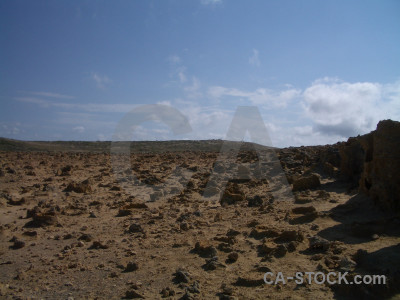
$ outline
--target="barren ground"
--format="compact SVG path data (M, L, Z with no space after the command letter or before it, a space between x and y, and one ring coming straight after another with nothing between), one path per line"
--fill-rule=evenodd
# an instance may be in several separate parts
M290 184L299 176L317 174L321 179L321 186L294 191L292 200L281 200L272 194L270 180L252 178L229 181L223 200L201 197L218 154L214 151L183 151L163 153L134 153L131 157L133 174L143 181L151 184L164 182L177 166L193 171L193 176L185 187L177 178L175 184L167 191L174 195L155 193L154 200L145 192L130 193L114 176L108 153L75 152L23 152L9 151L0 153L0 295L1 299L113 299L141 297L147 299L307 299L346 299L395 298L398 292L400 261L400 224L398 215L380 212L367 197L360 195L334 173L328 174L318 163L318 147L287 148L277 151ZM356 274L386 274L389 280L385 285L362 285L296 284L293 279L286 284L269 285L264 283L263 276L268 271L294 277L295 272L313 272L348 271L350 278ZM245 163L255 155L245 150L238 162ZM314 236L322 237L315 245Z

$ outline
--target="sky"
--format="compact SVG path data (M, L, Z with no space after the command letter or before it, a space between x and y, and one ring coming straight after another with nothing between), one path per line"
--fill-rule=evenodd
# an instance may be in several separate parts
M278 147L325 144L333 143L374 130L380 119L400 120L400 1L342 0L267 1L217 0L102 1L17 1L2 0L0 6L0 136L19 140L83 140L98 141L114 139L117 128L131 111L143 109L143 105L158 104L177 111L187 119L190 130L174 132L165 122L146 120L131 129L131 140L208 139L225 139L236 111L241 106L255 106L259 112L273 146ZM243 138L251 141L251 132Z

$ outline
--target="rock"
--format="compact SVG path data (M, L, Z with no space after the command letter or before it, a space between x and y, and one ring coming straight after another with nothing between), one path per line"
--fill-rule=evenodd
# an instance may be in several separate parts
M93 245L88 249L107 249L109 248L108 245L106 245L99 241L95 241L91 244Z
M314 206L304 206L302 207L296 207L292 209L292 213L297 214L306 214L316 212L316 210Z
M19 239L15 238L14 241L13 247L12 245L11 248L17 250L15 249L20 249L24 247L25 247L25 242Z
M286 230L279 234L279 235L274 241L279 243L281 242L285 242L285 243L293 241L300 242L301 242L304 240L304 236L300 231L292 230Z
M348 180L352 183L352 187L359 187L360 192L364 193L371 197L375 203L384 209L388 210L392 209L396 211L400 211L400 174L398 171L400 168L400 122L385 120L379 122L376 130L368 134L354 138L349 138L347 142L340 146L341 165L340 170L342 177Z
M23 232L23 236L24 235L32 237L36 237L38 235L37 231L27 231Z
M110 190L111 191L121 191L122 190L120 186L117 186L115 185L111 187Z
M342 271L350 271L354 269L356 267L357 263L351 259L347 257L344 257L340 260L339 265Z
M71 165L68 165L58 170L56 173L57 176L69 176L71 175L72 167Z
M127 292L126 290L125 297L127 299L137 299L139 298L144 299L145 297L137 292L138 291L132 290L128 290Z
M26 227L40 227L53 225L57 225L58 223L58 219L56 215L56 211L50 209L46 211L41 212L43 211L37 206L32 209L27 211L27 217L31 217L32 221L28 222L25 226Z
M234 204L237 202L244 201L245 199L245 198L244 194L234 193L229 192L231 191L225 191L225 192L222 197L220 203L221 201L221 204L227 203L225 204Z
M144 231L141 225L139 224L135 224L135 223L131 225L130 224L129 231L131 233L138 233L136 232L144 233Z
M289 219L289 224L293 225L298 224L300 224L309 223L313 221L317 218L319 217L318 212L315 211L315 212L308 213L297 217L292 217L294 218Z
M93 236L90 234L85 234L87 233L83 234L77 239L81 241L89 242L93 240Z
M238 260L239 256L237 252L231 252L228 256L227 262L232 263L236 262Z
M196 242L194 249L192 251L204 257L213 257L217 255L217 251L215 247L211 245L210 244L207 240L203 240Z
M78 193L83 193L87 194L92 192L92 184L90 180L88 179L85 180L79 183L73 182L69 183L65 190L63 191L67 192L71 192L72 191Z
M280 234L278 230L274 229L266 229L256 228L251 231L249 236L254 238L256 239L271 238L278 237Z
M231 237L239 235L241 233L238 231L233 229L229 229L226 234L226 236Z
M121 217L128 216L132 214L132 211L129 209L119 209L117 216L117 217Z
M175 295L175 291L169 287L166 287L165 289L164 287L160 293L164 299L165 298L170 297Z
M313 189L318 187L321 185L319 176L316 174L313 173L308 176L304 177L301 177L293 181L293 191L298 191L302 190Z
M246 277L238 277L238 278L234 284L234 285L238 286L247 287L252 287L261 286L265 284L264 280L262 279L244 278Z
M215 270L218 268L226 268L226 264L225 266L224 264L219 262L217 256L215 256L210 259L208 259L206 260L206 264L201 267L206 271Z
M374 234L370 237L374 240L378 240L380 237L378 234Z
M179 269L174 273L174 282L177 283L189 283L190 279L190 275L187 271Z
M248 206L251 207L258 207L263 205L263 199L258 195L257 195L253 197L248 199Z
M281 244L279 245L278 245L274 251L274 256L278 258L285 256L288 251L288 250L285 244Z
M194 281L192 285L186 288L188 292L189 291L191 293L199 294L200 292L200 285L198 281Z
M163 198L164 194L160 191L157 191L153 193L150 196L150 201L153 202L157 201L159 199Z
M321 237L317 236L314 236L309 238L309 248L312 249L316 249L326 251L330 248L331 242Z
M131 272L135 271L139 269L138 263L133 261L134 262L129 262L126 267L125 266L124 272Z

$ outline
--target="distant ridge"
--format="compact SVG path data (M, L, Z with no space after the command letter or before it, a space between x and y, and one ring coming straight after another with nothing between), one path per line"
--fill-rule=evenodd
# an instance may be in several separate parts
M111 145L111 141L23 141L5 138L0 138L0 151L38 152L104 152L102 153L110 152ZM222 145L225 141L229 146L235 147L237 143L241 143L241 150L251 150L256 149L253 147L269 148L260 145L248 142L238 142L219 140L172 140L168 141L131 141L131 152L136 153L151 152L149 153L172 152L192 151L207 152L216 152L220 151Z

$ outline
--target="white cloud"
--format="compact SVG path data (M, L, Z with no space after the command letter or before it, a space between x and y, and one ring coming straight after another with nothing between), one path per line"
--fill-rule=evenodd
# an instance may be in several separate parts
M249 64L257 67L260 67L261 63L260 62L259 55L259 51L257 49L253 49L253 53L252 54L249 58Z
M117 103L111 104L89 103L84 104L74 103L56 102L48 100L44 100L39 98L25 97L16 97L15 100L22 102L36 104L42 107L48 108L53 107L72 110L77 110L89 112L95 112L118 113L126 113L139 105L133 104L127 104Z
M85 127L81 126L76 126L78 127L74 127L73 130L74 131L79 133L83 133L85 131Z
M201 85L200 80L194 76L193 75L191 85L188 85L184 87L184 91L187 93L188 97L192 98L196 98L201 96L202 94L200 91Z
M60 94L56 93L48 92L26 92L32 95L46 97L54 98L65 99L74 99L75 97L67 95Z
M206 5L213 5L222 3L222 0L201 0L201 4Z
M358 82L354 83L344 82L338 79L324 78L315 81L303 93L304 101L303 105L307 115L315 124L314 130L327 135L335 135L341 137L348 137L366 133L374 129L379 120L390 118L394 119L398 119L400 115L400 82L392 84L386 85L370 82Z
M213 98L220 99L228 96L241 98L249 102L254 105L259 106L286 107L289 101L290 101L301 95L301 91L297 89L292 88L280 91L275 91L263 88L259 88L254 91L244 91L239 89L233 88L228 88L220 86L213 86L208 89L208 95Z
M172 55L168 57L168 61L173 64L177 64L181 63L181 58L177 55Z
M92 80L94 80L98 88L104 89L106 86L112 82L106 75L101 75L95 72L92 72L91 75Z
M186 72L186 68L182 63L182 59L177 55L172 55L170 56L169 56L167 60L168 60L172 67L172 73L171 77L177 78L180 83L185 83L187 80Z

